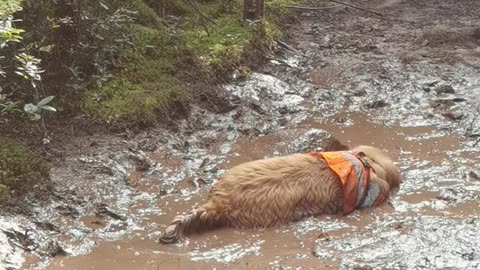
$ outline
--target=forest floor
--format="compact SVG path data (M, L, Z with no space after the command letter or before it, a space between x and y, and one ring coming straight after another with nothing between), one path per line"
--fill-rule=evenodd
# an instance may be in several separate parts
M179 120L172 129L152 128L138 134L94 135L52 144L50 151L58 154L51 174L54 184L54 194L48 202L35 204L30 215L0 216L0 259L0 269L246 269L474 269L480 268L480 25L480 2L472 0L366 0L356 4L384 15L342 6L318 11L299 10L298 19L290 26L288 46L244 81L222 86L230 102L224 113L213 113L195 106L187 119ZM328 216L307 219L278 228L252 231L225 228L190 237L187 242L168 246L158 244L157 240L166 226L176 214L186 212L204 201L212 184L225 170L243 162L268 157L322 149L332 137L347 145L368 144L387 150L401 169L403 182L398 192L380 207L358 211L346 216Z

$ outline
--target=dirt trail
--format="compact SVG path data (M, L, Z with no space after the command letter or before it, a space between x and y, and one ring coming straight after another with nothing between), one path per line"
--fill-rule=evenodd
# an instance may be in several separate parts
M301 19L292 27L290 43L297 51L286 51L246 81L224 86L232 100L232 111L217 115L195 108L189 119L179 123L178 133L161 129L149 131L127 140L118 137L82 138L76 142L81 152L73 152L51 173L56 185L56 196L47 204L33 208L34 217L0 217L0 228L10 234L0 235L0 255L6 256L3 265L16 269L265 269L480 269L480 34L480 1L372 0L359 3L386 15L382 18L352 8L301 14ZM227 169L242 162L267 157L323 149L332 135L347 145L370 144L386 149L396 160L401 169L404 182L397 194L381 207L357 211L347 216L327 216L307 219L281 228L253 231L222 229L191 237L185 244L166 246L155 243L163 229L177 213L187 212L204 200L211 184ZM34 251L25 252L26 246Z

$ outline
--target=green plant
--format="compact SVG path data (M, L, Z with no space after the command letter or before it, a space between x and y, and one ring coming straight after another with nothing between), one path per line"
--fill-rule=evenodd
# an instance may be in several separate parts
M136 45L132 41L132 36L129 25L134 21L138 12L123 7L116 9L113 13L109 14L109 9L106 3L100 1L103 15L97 17L97 19L93 24L86 29L94 42L95 43L91 45L100 48L94 51L94 64L96 71L93 77L98 87L100 87L113 77L112 70L119 65L120 57L121 53L128 48Z
M46 128L42 113L43 110L56 111L56 109L47 105L54 97L47 97L40 100L41 96L40 90L41 84L41 75L44 71L40 67L41 60L33 56L28 53L29 47L22 42L23 37L20 35L26 31L15 27L13 16L12 14L20 10L19 1L16 2L10 1L10 5L2 6L0 17L0 34L1 38L0 43L0 48L8 47L12 43L20 43L22 46L13 49L15 59L18 64L13 66L13 72L18 75L24 80L29 82L33 90L31 95L36 104L28 103L24 105L24 112L28 114L32 120L36 121L41 120L41 124L40 126L45 137L46 134ZM19 112L16 108L18 102L8 101L6 95L0 95L0 113L2 114L14 112ZM7 76L7 72L3 69L0 68L0 73L3 77Z
M2 90L0 87L0 116L5 115L11 113L19 113L22 111L18 109L18 104L15 102L11 100L9 100L5 94L2 94Z
M54 96L49 96L41 100L36 104L29 103L24 105L24 111L29 114L31 119L34 120L39 120L41 117L41 113L44 111L51 111L55 112L57 110L56 109L46 104L49 104L51 100L53 100Z

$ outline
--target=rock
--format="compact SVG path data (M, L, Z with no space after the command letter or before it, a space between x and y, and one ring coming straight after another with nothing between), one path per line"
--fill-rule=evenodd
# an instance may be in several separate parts
M257 137L261 135L265 135L265 133L263 132L264 131L258 128L254 128L253 131L253 136Z
M442 113L443 116L451 120L459 120L463 118L464 116L464 114L462 112L458 111L448 111L450 112L446 112Z
M288 113L289 111L286 105L284 106L283 106L279 108L278 107L278 112L282 115L284 115Z
M317 258L321 257L316 250L312 250L311 253L311 255Z
M40 228L44 230L46 230L56 232L61 232L60 228L57 226L49 222L43 222L35 221L34 223Z
M438 111L443 115L441 116L443 116L451 120L459 120L465 117L464 111L463 110L463 106L462 106L458 104L453 106L445 105L441 105L435 110Z
M30 252L38 249L39 245L30 234L31 230L26 228L24 232L15 230L6 231L4 230L3 232L7 238L8 238L15 243L24 250Z
M361 90L355 91L353 94L353 96L359 97L364 96L368 95L367 94L366 90L362 89Z
M141 171L146 171L152 167L152 164L150 160L142 153L131 153L133 152L129 153L129 158L135 163L136 169L136 170Z
M430 107L435 108L439 107L442 103L437 100L430 100L429 103Z
M480 181L480 173L478 172L476 172L472 170L472 172L471 170L468 174L469 178L477 181Z
M74 218L76 218L78 217L80 213L74 208L72 206L66 205L63 205L56 207L56 210L59 211L60 214L64 216L70 216Z
M441 105L447 105L452 106L456 103L458 103L467 101L465 98L450 94L449 94L439 98L429 101L429 105L434 108L436 108L440 106Z
M159 193L160 196L163 196L168 195L168 191L164 188L160 188Z
M477 138L480 137L480 117L478 117L479 114L477 112L477 116L475 116L474 117L469 125L469 126L467 129L466 135L469 137L473 138Z
M462 252L461 257L465 260L473 261L475 258L475 254L472 250L472 252L463 253Z
M422 85L422 89L426 92L430 92L432 87L433 87L439 83L439 81L437 80L434 81L425 83Z
M115 174L114 169L106 165L100 165L102 166L95 167L95 172L98 174L105 174L110 176L114 176Z
M438 94L442 94L446 93L449 94L453 94L455 93L455 89L450 85L442 85L437 87L433 90Z
M330 241L331 239L329 235L328 234L328 233L323 232L321 233L317 236L317 239L324 241Z
M47 244L44 251L48 256L53 257L61 256L65 256L69 255L68 252L66 252L64 248L60 246L58 242L53 240L50 240Z
M106 204L100 204L96 206L96 215L101 217L105 215L109 216L114 219L118 220L122 220L122 221L126 220L126 217L120 215L115 213L111 210L109 208Z
M138 143L138 146L142 151L153 152L156 150L157 150L158 146L152 141L154 140L144 139ZM168 142L168 140L165 140L165 142L159 142L163 144L164 144Z
M453 102L457 103L461 102L465 102L468 100L466 99L465 98L453 95L450 95L443 97L437 100L444 102Z
M374 109L385 107L389 105L386 101L382 100L375 100L377 101L368 102L366 105L367 108Z
M263 115L264 113L265 115L265 111L262 106L260 102L261 101L259 101L252 99L251 99L248 104L250 108L254 110L256 112Z

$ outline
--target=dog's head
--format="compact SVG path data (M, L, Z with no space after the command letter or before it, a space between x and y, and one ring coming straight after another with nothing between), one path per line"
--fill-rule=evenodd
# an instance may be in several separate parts
M352 151L360 154L365 160L374 170L377 176L387 181L391 188L394 188L399 186L401 182L400 171L394 163L391 158L379 149L371 146L361 145L352 149Z

